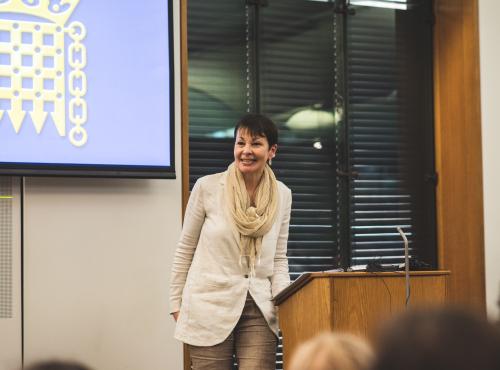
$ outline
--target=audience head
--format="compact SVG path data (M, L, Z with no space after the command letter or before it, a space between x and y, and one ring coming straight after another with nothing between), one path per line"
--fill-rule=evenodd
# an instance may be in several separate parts
M44 362L39 362L32 365L24 369L26 370L91 370L91 369L81 364L75 362L57 361L48 361Z
M301 345L294 354L291 363L290 370L368 370L373 360L373 353L371 348L365 340L353 335L344 333L323 333L309 340Z
M448 308L436 308L429 310L422 310L405 313L394 320L383 330L377 346L377 358L374 364L373 370L469 370L473 369L490 370L500 370L500 334L497 328L491 324L487 320L461 310Z

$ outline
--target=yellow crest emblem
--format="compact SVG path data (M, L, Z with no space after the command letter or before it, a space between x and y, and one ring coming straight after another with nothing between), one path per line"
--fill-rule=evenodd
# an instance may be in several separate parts
M16 133L19 133L23 124L27 119L25 115L29 114L37 134L41 133L48 118L49 114L59 135L63 137L67 135L71 144L77 147L84 145L88 139L87 130L83 127L87 120L87 104L85 98L87 91L87 78L83 70L87 63L87 54L83 41L86 35L86 27L80 22L75 21L66 26L67 21L80 0L0 0L0 99L9 103L7 107L0 108L0 120L6 112ZM71 124L70 130L66 134L66 106L68 106L68 117ZM66 78L70 99L66 105ZM66 50L65 35L68 35L71 41ZM70 72L66 72L66 54ZM16 19L13 15L24 16L22 20ZM34 17L45 21L35 21Z

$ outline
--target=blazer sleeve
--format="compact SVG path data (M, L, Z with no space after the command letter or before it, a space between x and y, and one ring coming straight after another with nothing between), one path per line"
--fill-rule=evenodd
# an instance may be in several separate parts
M203 201L203 196L202 181L198 179L193 188L186 209L182 231L174 256L171 274L170 285L170 314L179 311L181 306L182 294L186 281L188 272L197 246L201 231L205 218L205 209Z
M271 281L272 296L274 297L290 284L289 270L288 265L287 250L287 246L289 231L289 226L291 211L292 197L290 189L287 188L287 193L285 199L283 217L280 228L274 260L274 269Z

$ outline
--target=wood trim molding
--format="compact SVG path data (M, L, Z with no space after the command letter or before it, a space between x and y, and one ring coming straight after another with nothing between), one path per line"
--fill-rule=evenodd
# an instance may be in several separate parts
M181 43L180 47L181 57L181 127L182 175L182 218L184 218L184 213L189 196L189 109L188 86L188 56L187 33L187 0L180 0L180 29Z
M436 195L437 201L438 257L439 269L451 270L449 294L452 302L473 307L485 312L485 278L484 255L483 201L479 61L478 0L435 0L434 59L435 136L436 152L436 168L439 175L439 182Z
M302 274L290 285L278 294L273 300L275 305L279 306L291 296L315 279L331 279L356 278L360 279L384 277L385 278L398 278L405 277L405 271L394 271L392 272L335 272L331 273L325 272L315 272ZM436 271L411 271L410 274L412 278L420 276L433 276L450 275L450 271Z
M184 219L184 215L189 197L189 110L188 87L188 55L187 32L187 0L180 0L180 37L181 85L181 153L182 158L181 162L182 170L182 219ZM188 346L183 343L183 366L184 370L190 370L191 366Z

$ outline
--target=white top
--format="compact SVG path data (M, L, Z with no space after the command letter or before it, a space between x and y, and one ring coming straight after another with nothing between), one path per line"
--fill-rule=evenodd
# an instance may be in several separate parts
M260 260L256 261L254 278L249 276L249 270L244 260L240 263L240 252L237 241L238 237L227 214L224 186L226 172L202 177L196 182L187 205L182 233L176 250L171 274L170 297L170 312L180 312L175 331L175 338L188 344L200 346L210 346L220 343L226 339L235 327L242 313L248 291L258 306L272 331L278 336L278 326L276 309L271 299L290 283L286 253L291 206L291 190L278 180L279 202L276 219L270 231L264 235Z

